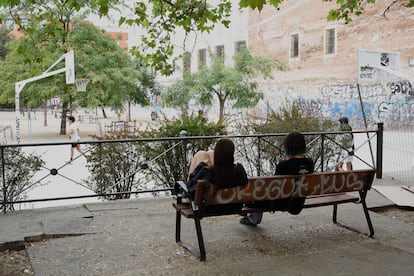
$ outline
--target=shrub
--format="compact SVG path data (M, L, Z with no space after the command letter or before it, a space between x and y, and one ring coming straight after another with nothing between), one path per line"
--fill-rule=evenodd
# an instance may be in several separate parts
M0 167L4 169L4 179L3 176L3 171L1 171L0 179L1 183L0 192L0 198L4 201L17 201L26 199L26 192L37 186L41 186L39 182L33 181L33 177L36 172L39 171L44 164L44 161L38 156L34 154L27 154L23 152L21 148L3 148L4 155L4 165L3 163L3 159L0 158ZM5 206L6 210L14 210L14 204L9 204ZM0 210L4 209L4 205L0 205ZM6 186L2 186L4 182Z
M189 164L187 163L198 150L206 150L213 145L216 139L193 139L185 140L166 140L140 144L140 151L146 160L151 160L152 164L149 164L149 174L153 177L155 186L164 188L167 187L173 187L175 181L180 180L185 180ZM161 126L157 129L139 133L141 137L150 138L177 137L182 136L209 136L226 135L225 127L221 124L211 123L199 116L183 114L180 119L168 119L164 116L161 120Z
M284 134L280 136L269 136L253 140L251 145L238 145L239 148L244 150L243 154L250 163L248 166L252 175L258 173L259 167L262 171L261 174L273 174L275 170L277 163L285 158L283 150L283 142L285 134L292 132L319 132L332 131L335 127L335 123L329 119L320 118L307 114L294 105L289 109L283 109L279 112L269 109L266 118L256 121L251 121L244 123L239 127L248 133L261 134ZM319 135L306 135L305 140L307 144L307 151L306 155L314 160L315 164L315 170L320 170L322 166L322 153L325 167L332 162L335 156L336 148L329 139L325 139L323 143L323 151ZM331 140L335 138L330 136ZM260 152L260 159L258 155Z

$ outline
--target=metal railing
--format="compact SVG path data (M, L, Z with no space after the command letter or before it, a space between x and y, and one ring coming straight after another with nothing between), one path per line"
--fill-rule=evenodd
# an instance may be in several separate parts
M71 142L0 145L1 157L2 199L0 203L4 213L19 204L26 204L39 202L91 198L112 199L128 198L132 195L170 193L176 180L187 180L188 166L194 153L198 150L214 146L215 141L223 136L179 136L181 137L147 138L89 141L80 143L88 156L77 155L72 162L68 162ZM225 137L233 139L236 147L235 160L243 165L249 175L270 175L274 173L276 165L283 158L282 141L286 133L231 135ZM341 146L338 138L345 132L311 132L303 133L307 143L307 155L315 161L315 171L333 171L338 161L337 154ZM377 178L382 178L383 125L378 123L378 129L367 131L351 131L355 137L365 138L356 145L354 157L355 169L372 168L377 170ZM18 167L23 167L25 161L32 155L40 156L40 165L38 170L28 175L27 182L19 184L13 176L18 177ZM52 190L64 190L73 187L72 191L66 191L64 196L59 195L44 197L45 193L50 194ZM32 191L47 186L48 190L36 195L27 196ZM13 150L19 150L22 159L16 160L17 156L10 156ZM16 196L14 187L24 190L23 196ZM21 166L14 167L12 162L21 162ZM84 190L80 194L76 194L80 189ZM375 151L371 148L376 144ZM66 195L71 192L75 195Z

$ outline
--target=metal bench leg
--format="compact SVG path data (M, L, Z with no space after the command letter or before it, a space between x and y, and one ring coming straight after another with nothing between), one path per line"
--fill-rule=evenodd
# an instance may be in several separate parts
M197 235L198 243L199 243L200 255L200 261L204 261L206 260L206 256L204 244L202 232L201 227L200 219L196 217L194 218Z
M181 226L181 215L180 211L177 210L176 215L176 242L180 242L180 238Z
M336 225L337 221L337 209L338 205L336 204L334 204L333 207L333 223L335 223Z
M360 191L359 194L360 192L361 203L363 206L364 213L366 218L370 233L370 235L368 236L373 237L374 235L374 231L372 223L367 206L365 199L366 197L367 192L365 191Z

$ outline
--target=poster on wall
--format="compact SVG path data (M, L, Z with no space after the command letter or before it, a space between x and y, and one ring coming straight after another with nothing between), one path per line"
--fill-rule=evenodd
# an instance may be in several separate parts
M394 73L398 72L400 65L400 54L396 52L377 51L365 50L359 50L358 57L358 80L361 81L384 82L389 81L395 79L396 75Z

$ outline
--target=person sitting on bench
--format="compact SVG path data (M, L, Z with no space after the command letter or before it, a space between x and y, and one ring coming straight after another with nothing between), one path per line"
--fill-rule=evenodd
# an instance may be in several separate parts
M279 162L276 168L275 175L298 175L312 173L314 172L314 163L312 159L305 157L306 147L304 136L297 132L292 132L286 136L283 143L284 145L284 152L286 156L286 160ZM282 211L287 211L292 214L296 215L300 213L303 207L305 200L304 196L303 197L274 200L270 202L260 202L265 204L269 204ZM263 213L252 213L241 218L240 223L245 225L254 226L261 223ZM261 207L256 205L254 207Z
M190 173L187 184L190 193L193 197L194 195L198 179L199 180L205 179L210 181L214 185L214 189L216 190L238 186L242 186L247 184L248 180L246 172L243 166L239 163L234 164L234 155L235 147L233 141L227 138L221 138L216 143L214 151L200 151L195 154L190 165Z

